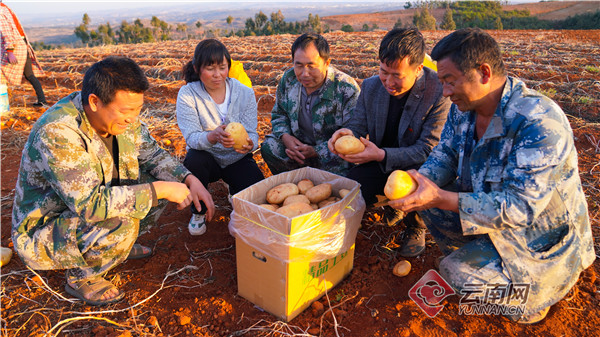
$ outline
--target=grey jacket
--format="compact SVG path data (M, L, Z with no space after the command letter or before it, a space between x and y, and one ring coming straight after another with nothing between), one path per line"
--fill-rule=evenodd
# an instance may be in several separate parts
M438 80L436 72L424 66L413 87L408 98L399 124L398 135L399 148L384 148L387 154L385 165L381 164L381 169L387 173L397 169L407 170L419 167L427 158L432 149L438 142L451 104L450 100L442 96L442 86ZM390 96L381 82L379 76L373 76L363 81L360 95L349 126L355 135L364 137L368 134L371 141L380 148L387 120Z
M212 100L200 81L191 82L183 86L178 93L176 108L178 125L186 142L187 148L208 151L222 168L232 164L241 159L246 154L240 154L232 148L225 148L221 143L211 144L207 139L208 133L220 125L235 122L242 123L254 145L253 150L257 149L259 138L257 131L257 105L253 89L244 85L236 79L228 78L227 80L231 89L230 101L226 118L223 123L217 106Z

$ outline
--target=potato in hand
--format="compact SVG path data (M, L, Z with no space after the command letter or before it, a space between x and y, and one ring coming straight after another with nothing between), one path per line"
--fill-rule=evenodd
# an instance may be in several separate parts
M384 193L389 200L394 200L402 198L412 193L417 189L418 185L416 181L405 171L401 170L394 170L390 175L387 180L386 184L384 188Z
M336 140L334 145L337 152L341 154L346 155L356 154L364 151L365 147L363 143L357 138L352 135L344 135Z
M233 148L237 150L242 150L244 146L249 144L247 140L248 134L244 127L241 123L235 122L231 122L225 127L225 132L229 133L233 139L234 143Z

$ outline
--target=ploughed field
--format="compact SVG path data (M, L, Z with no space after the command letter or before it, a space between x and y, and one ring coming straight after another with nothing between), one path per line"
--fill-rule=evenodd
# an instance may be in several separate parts
M123 301L106 307L92 307L73 300L64 291L64 273L60 271L32 272L16 257L2 269L1 298L2 336L9 336L168 336L401 336L596 336L600 327L600 283L597 279L600 261L586 270L570 294L554 306L544 321L533 326L516 325L500 315L458 315L459 296L449 296L443 303L446 307L434 318L429 318L408 296L408 291L433 265L439 251L429 234L426 250L420 257L408 259L413 267L408 276L400 278L392 274L392 268L401 258L394 251L394 238L402 232L404 225L390 227L382 223L382 209L367 209L357 236L354 267L350 275L314 305L286 324L237 295L235 242L227 227L231 210L225 186L218 182L208 186L218 209L204 236L191 237L186 229L190 213L169 206L156 226L141 236L138 242L153 247L154 255L144 260L127 261L107 275L127 294ZM508 72L555 100L565 111L572 125L579 155L579 168L588 203L596 251L600 251L600 50L600 31L489 31L502 46ZM181 159L185 154L185 143L176 125L175 104L178 90L184 83L180 77L181 66L191 58L197 40L45 51L37 53L47 77L40 78L49 102L53 102L80 88L84 71L93 63L111 54L132 57L143 67L150 81L142 116L156 139L171 153ZM266 37L223 38L234 60L241 60L253 83L259 108L259 133L262 141L270 131L270 112L275 100L276 85L283 71L291 66L290 46L296 36L283 35ZM2 117L1 172L1 245L12 248L10 237L12 200L22 149L32 125L45 110L31 107L36 97L29 83L10 89L12 115ZM384 32L324 34L331 46L332 65L352 75L359 83L378 72L377 49ZM428 51L448 32L424 32ZM267 177L271 173L257 153L256 158Z

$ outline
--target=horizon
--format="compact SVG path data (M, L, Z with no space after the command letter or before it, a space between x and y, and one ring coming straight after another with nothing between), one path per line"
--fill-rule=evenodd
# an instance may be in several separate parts
M186 4L193 5L206 4L206 8L198 8L193 10L207 12L213 10L226 9L227 6L236 6L240 4L255 5L258 11L263 4L283 4L282 9L286 6L293 5L300 7L322 4L325 10L326 4L349 5L388 4L392 7L404 6L407 1L400 1L392 3L381 0L330 0L326 1L314 0L304 0L300 4L295 0L243 0L233 1L193 0L171 1L167 2L158 0L135 0L119 1L115 0L99 1L86 1L64 0L60 1L46 0L2 0L2 2L11 8L19 18L24 27L60 26L73 24L73 22L68 22L76 16L80 18L86 13L92 18L97 18L98 22L106 21L104 17L119 15L118 11L125 10L129 12L120 15L139 16L147 16L149 11L155 10L170 11L184 10ZM509 3L514 4L540 1L536 0L516 0ZM52 25L46 22L51 19L56 19ZM130 13L136 9L141 13ZM36 24L39 20L43 23Z

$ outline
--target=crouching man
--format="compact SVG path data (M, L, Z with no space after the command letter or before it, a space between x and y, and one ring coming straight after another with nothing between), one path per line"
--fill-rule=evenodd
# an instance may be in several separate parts
M479 29L468 28L456 31L445 37L433 48L432 58L437 61L438 76L443 86L443 94L453 102L439 143L418 171L408 171L419 183L417 191L407 197L391 202L390 206L406 211L418 211L445 257L439 265L441 276L464 295L469 285L526 286L530 287L525 303L507 293L505 305L525 304L522 314L509 314L511 319L523 323L535 323L544 319L551 306L565 296L575 284L582 270L590 266L595 258L587 206L580 179L572 130L564 113L555 102L526 86L522 81L506 74L499 45L490 35Z
M91 66L84 76L81 92L72 93L45 112L33 126L22 155L12 215L12 237L15 249L26 265L33 269L66 269L66 291L91 305L102 305L120 300L125 295L104 277L108 271L129 258L147 257L153 252L148 248L135 243L140 229L157 220L168 201L176 203L181 209L193 203L198 207L201 199L208 207L207 217L212 217L214 206L211 196L199 180L158 145L138 118L143 105L145 91L149 85L144 73L133 60L121 57L110 57Z

